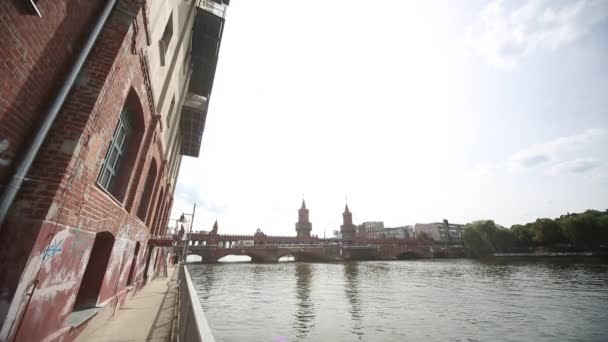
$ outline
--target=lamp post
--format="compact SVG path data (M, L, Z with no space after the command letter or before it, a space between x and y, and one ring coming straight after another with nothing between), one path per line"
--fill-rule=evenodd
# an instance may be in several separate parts
M167 222L168 228L168 235L177 235L178 229L178 224L180 221L180 219L168 219L168 224ZM173 227L170 226L170 222L172 221L176 221L175 226Z
M188 221L185 216L187 215L191 216L190 227L189 226L188 231L186 234L186 238L184 242L182 253L182 261L184 264L186 263L187 253L188 244L190 239L190 236L192 229L194 218L196 207L196 202L193 207L193 211L192 214L188 214L182 213L181 218L180 216L179 222L183 223Z

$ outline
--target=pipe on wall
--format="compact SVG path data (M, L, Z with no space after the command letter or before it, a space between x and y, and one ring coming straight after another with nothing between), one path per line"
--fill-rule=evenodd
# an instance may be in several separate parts
M57 94L53 100L31 144L16 169L0 200L0 225L3 224L7 216L17 194L20 189L25 178L43 143L49 132L52 125L59 113L69 93L73 88L75 81L83 66L91 50L117 1L118 0L108 0L96 22L83 47L78 55L76 60L62 84Z

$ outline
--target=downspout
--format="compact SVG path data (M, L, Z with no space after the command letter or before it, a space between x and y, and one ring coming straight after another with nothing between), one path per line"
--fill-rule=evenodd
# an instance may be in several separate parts
M43 121L32 142L18 166L0 200L0 225L3 224L18 192L22 185L32 164L49 132L51 127L62 107L69 93L73 87L77 77L112 10L118 0L108 0L103 10L72 67L62 85L57 95L53 100L45 116Z

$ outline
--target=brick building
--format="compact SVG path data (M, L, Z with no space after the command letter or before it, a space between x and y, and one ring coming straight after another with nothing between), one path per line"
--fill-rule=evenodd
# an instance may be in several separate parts
M165 266L170 252L164 236L182 155L198 156L213 82L228 0L53 0L35 1L7 0L0 2L0 189L2 196L0 211L0 341L74 340L87 326L98 324L111 316L114 310Z

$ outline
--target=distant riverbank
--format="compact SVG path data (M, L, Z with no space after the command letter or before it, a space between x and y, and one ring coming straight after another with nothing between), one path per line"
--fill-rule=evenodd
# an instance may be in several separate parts
M604 252L529 252L527 253L496 253L492 255L495 257L607 257L608 253Z

